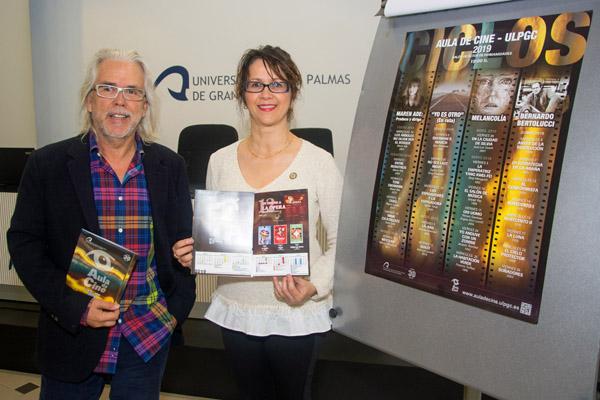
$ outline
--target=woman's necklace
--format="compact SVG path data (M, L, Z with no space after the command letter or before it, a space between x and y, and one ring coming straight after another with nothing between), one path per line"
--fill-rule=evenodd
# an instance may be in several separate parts
M288 141L286 143L282 148L268 155L260 155L256 153L252 150L250 142L248 140L250 139L245 139L249 142L247 147L250 154L256 158L261 159L268 159L272 158L281 153L288 148L291 143L292 143L293 137L292 135L289 135Z

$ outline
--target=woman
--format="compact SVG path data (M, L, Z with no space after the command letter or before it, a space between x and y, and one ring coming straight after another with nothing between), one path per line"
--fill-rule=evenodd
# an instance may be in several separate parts
M318 335L331 329L328 311L330 307L341 184L341 177L330 154L292 134L289 129L294 103L301 86L301 75L288 53L278 47L266 46L246 51L239 63L235 91L239 104L249 111L250 133L248 137L216 152L210 158L207 177L207 188L213 190L262 192L295 189L308 189L309 200L310 248L310 279L288 276L277 278L239 278L221 277L205 317L221 326L226 353L231 361L239 388L245 399L310 399L310 386L317 350ZM192 239L186 239L175 244L173 248L174 256L184 265L191 265ZM328 249L321 249L316 238L316 223L319 216L327 233Z
M419 110L423 103L423 98L421 92L421 80L418 78L412 78L408 83L402 92L401 97L401 105L403 109L410 110Z

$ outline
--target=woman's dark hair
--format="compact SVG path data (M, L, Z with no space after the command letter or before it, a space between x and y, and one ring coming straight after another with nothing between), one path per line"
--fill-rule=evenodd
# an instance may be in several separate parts
M235 89L236 98L240 106L245 105L244 93L245 93L244 87L248 79L250 65L256 60L260 59L268 70L288 83L291 94L291 98L290 107L288 113L288 121L293 117L293 104L300 91L302 84L302 77L296 65L287 52L279 47L269 45L265 45L254 49L250 49L246 51L240 60L237 70Z

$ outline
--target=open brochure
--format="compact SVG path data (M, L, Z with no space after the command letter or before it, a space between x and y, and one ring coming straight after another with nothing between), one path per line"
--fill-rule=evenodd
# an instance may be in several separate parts
M194 204L194 256L193 271L197 273L246 276L256 276L309 275L308 193L306 189L257 193L196 190Z
M116 303L120 301L137 258L135 253L111 241L82 228L66 278L66 284L74 290L105 301Z

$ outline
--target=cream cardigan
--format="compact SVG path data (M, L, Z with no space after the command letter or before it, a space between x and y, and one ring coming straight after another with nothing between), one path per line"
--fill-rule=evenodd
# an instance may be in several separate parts
M223 327L256 336L278 335L295 336L327 331L331 328L328 312L332 304L332 290L337 230L342 184L342 178L331 155L317 146L303 140L301 147L295 159L281 175L264 187L258 190L248 185L241 172L237 159L238 142L221 149L211 156L208 167L207 180L207 189L211 190L260 192L293 189L308 189L309 205L309 221L310 279L317 289L317 294L301 306L291 307L275 298L272 278L245 278L219 277L218 285L205 317ZM316 237L317 229L317 222L319 216L327 234L328 250L323 252Z

